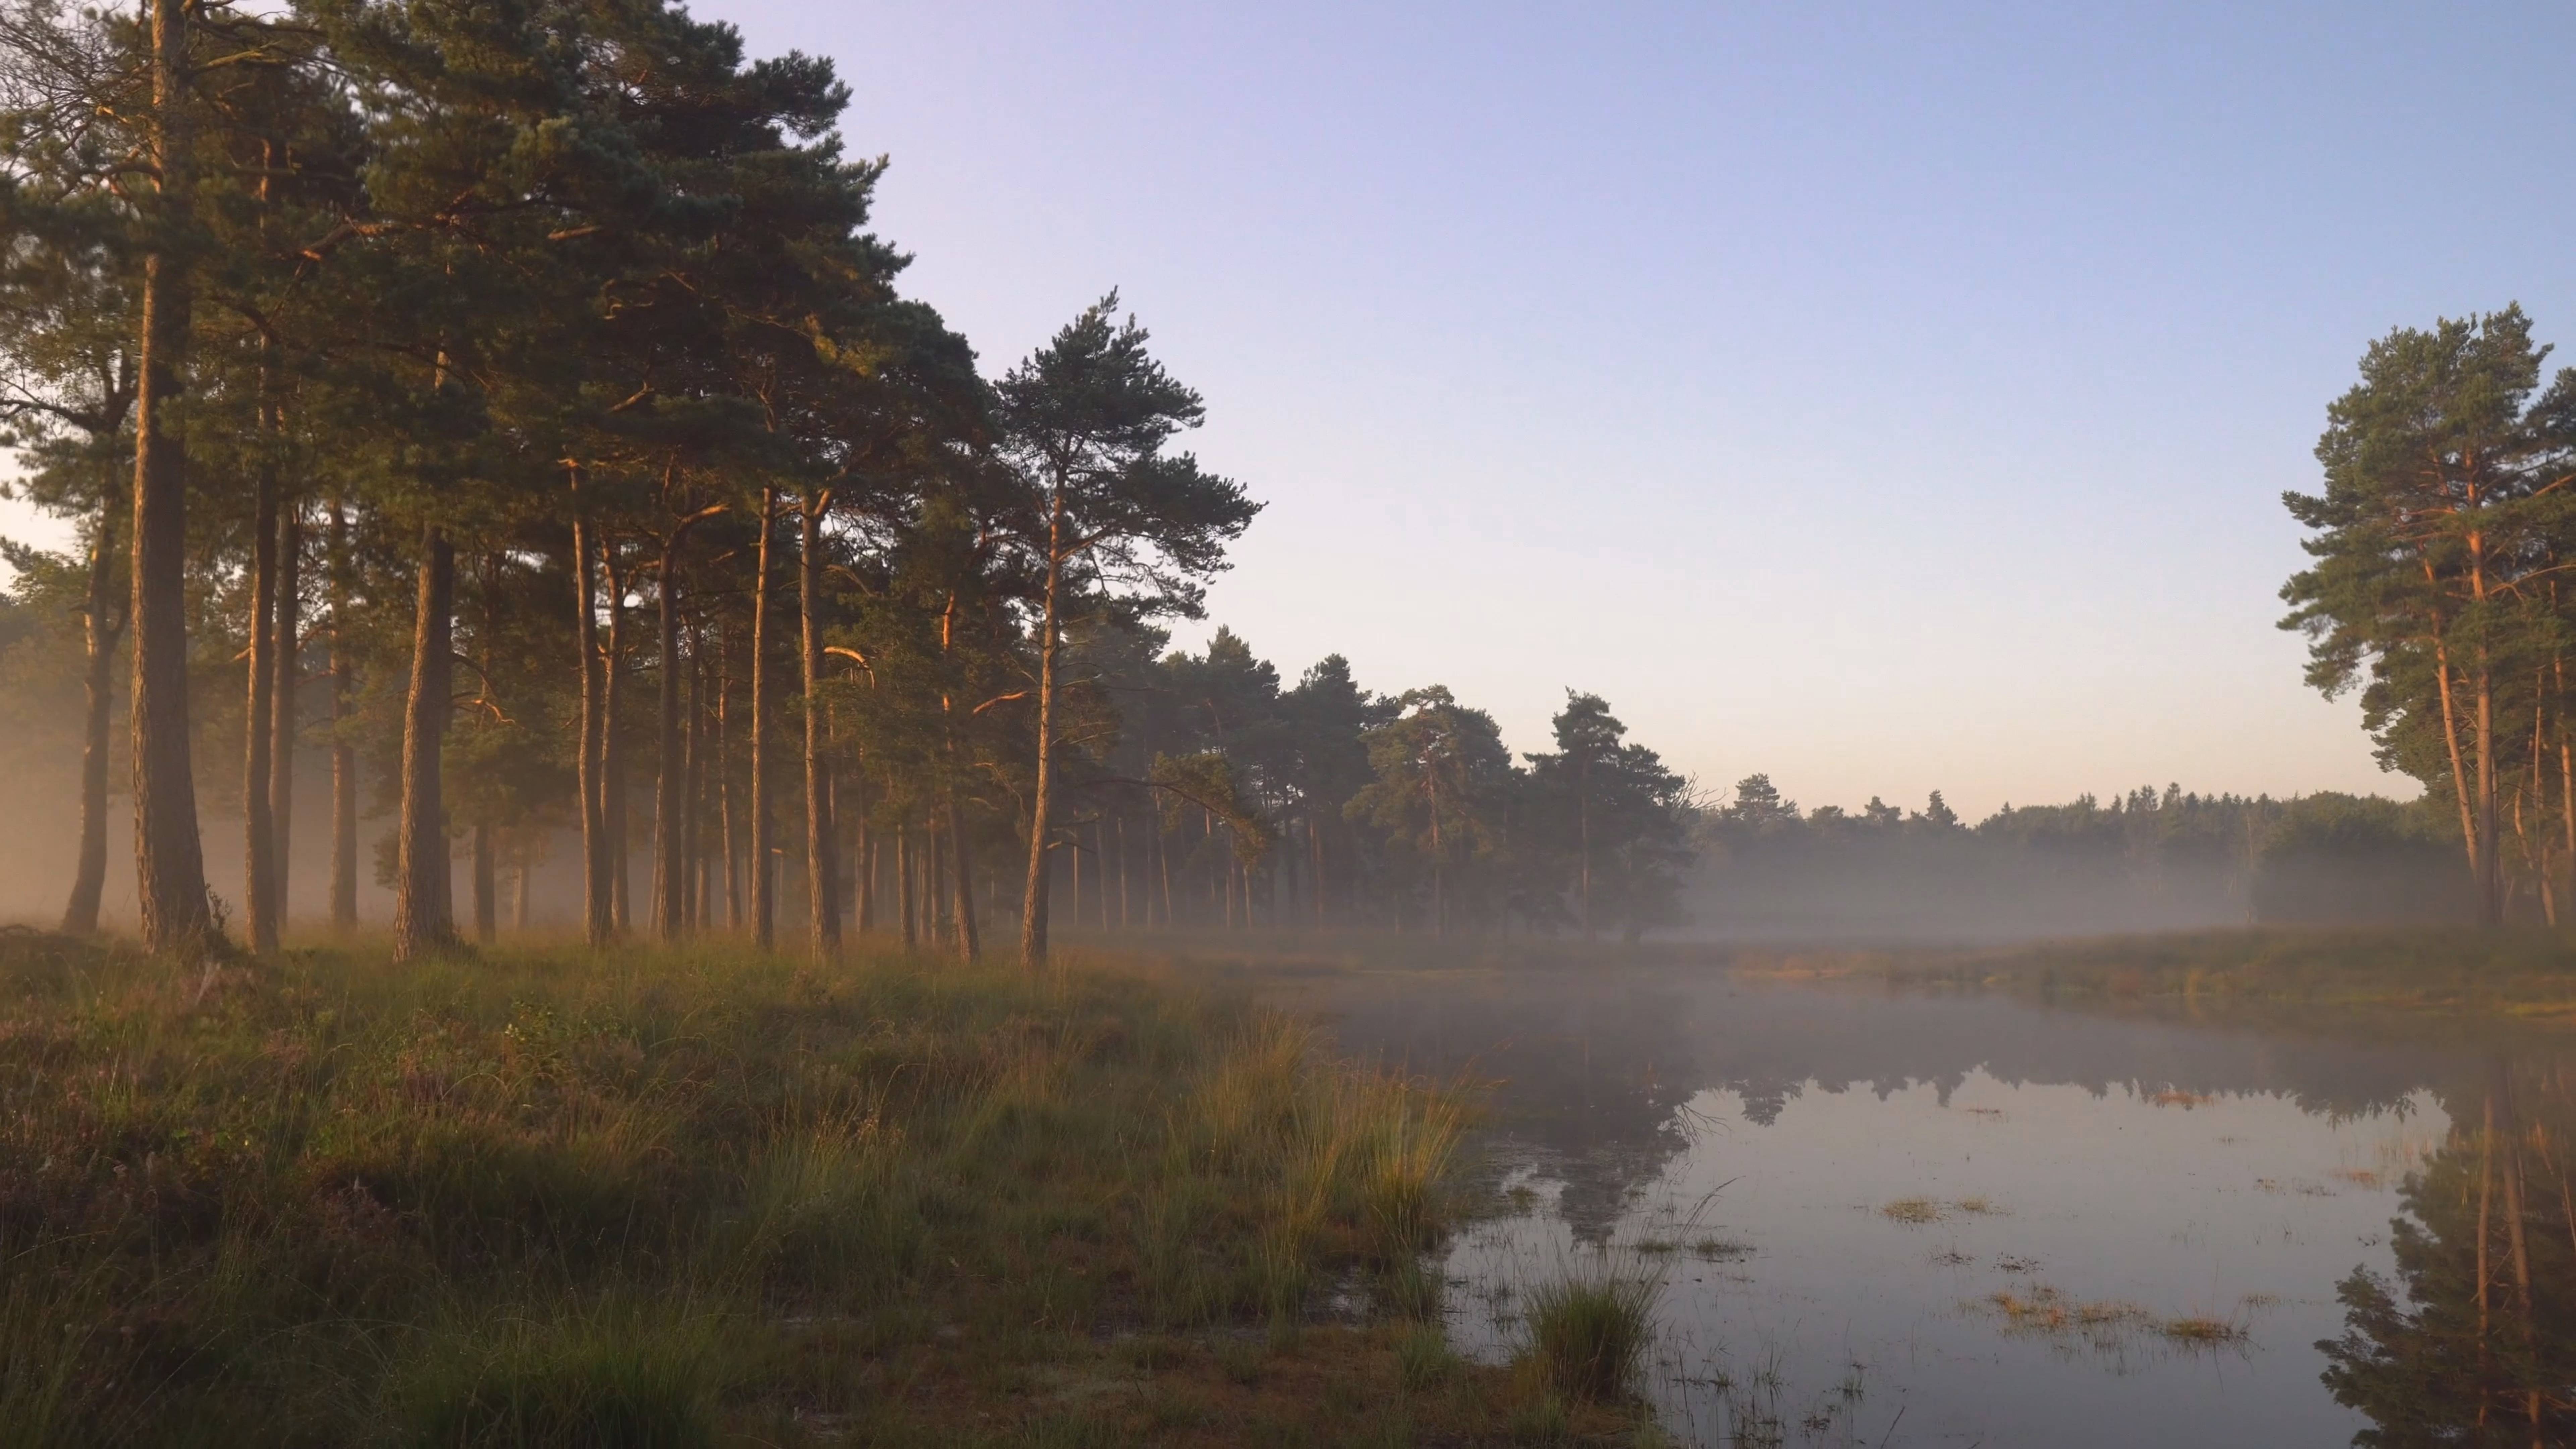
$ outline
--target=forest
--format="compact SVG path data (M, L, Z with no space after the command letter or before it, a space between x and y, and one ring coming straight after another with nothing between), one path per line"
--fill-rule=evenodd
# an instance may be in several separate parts
M2520 309L2390 333L2328 417L2323 493L2285 495L2315 560L2283 589L2321 690L2356 690L2385 767L2422 783L2424 798L2198 796L2170 786L1960 820L1945 806L1799 810L1756 774L1722 798L1675 774L1594 695L1569 689L1545 750L1514 755L1491 717L1436 685L1373 693L1336 654L1292 682L1222 627L1195 653L1171 644L1262 505L1179 445L1207 404L1163 367L1113 291L999 374L900 282L909 257L867 227L884 160L853 160L835 128L849 93L825 59L750 59L734 30L652 3L526 9L321 2L273 14L186 5L133 18L29 3L7 10L8 272L0 288L0 404L22 472L7 487L79 527L76 552L10 546L0 634L7 769L24 810L78 831L69 855L22 839L62 881L64 929L99 927L122 802L131 801L138 924L157 947L274 946L290 910L347 929L382 889L404 954L518 927L578 925L588 938L800 935L815 953L862 932L978 955L996 928L1043 960L1050 927L1339 926L1445 931L1945 934L2340 919L2557 919L2576 863L2576 762L2563 717L2576 385L2539 386L2545 354ZM239 871L209 870L206 821L239 823Z
M737 32L656 3L507 8L319 3L268 16L218 7L154 6L148 23L34 3L7 11L8 255L0 355L20 496L80 522L77 556L11 548L16 579L0 617L14 778L80 773L63 927L96 930L108 875L111 792L133 801L139 922L147 942L190 954L221 938L269 950L291 910L352 927L367 883L390 887L396 946L407 956L532 920L551 862L587 938L799 935L819 954L857 930L978 955L987 930L1017 926L1021 956L1044 959L1050 926L1363 922L1438 933L1467 920L1628 934L1671 921L1688 824L1683 784L1593 696L1570 693L1550 750L1515 760L1489 717L1436 686L1372 695L1331 657L1290 685L1223 629L1196 655L1168 647L1261 504L1175 444L1205 413L1111 292L999 376L900 282L908 257L866 229L882 161L852 160L834 128L849 92L824 59L747 59ZM209 892L200 812L241 823L240 897Z

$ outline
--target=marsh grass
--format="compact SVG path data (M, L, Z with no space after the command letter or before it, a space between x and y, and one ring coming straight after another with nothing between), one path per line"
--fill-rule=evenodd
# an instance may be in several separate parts
M1522 1357L1552 1394L1580 1402L1614 1401L1631 1396L1654 1340L1656 1313L1665 1287L1662 1273L1646 1270L1616 1253L1604 1253L1531 1286L1524 1295L1526 1344Z
M209 992L117 947L14 931L0 936L0 1444L695 1444L717 1442L1241 1442L1255 1420L1304 1436L1326 1376L1393 1403L1408 1399L1399 1331L1311 1322L1317 1285L1362 1276L1409 1321L1437 1320L1437 1283L1420 1256L1445 1232L1466 1104L1456 1092L1330 1061L1303 1026L1226 993L1093 958L1046 976L865 952L823 968L741 950L513 949L397 967L367 942L296 951L229 969ZM1519 1403L1500 1372L1462 1364L1406 1421L1470 1438L1498 1432Z
M2026 1292L2002 1291L1989 1296L1988 1304L2002 1315L2011 1331L2042 1336L2072 1336L2100 1351L2110 1352L2142 1339L2155 1339L2184 1348L2211 1348L2243 1344L2250 1339L2250 1330L2243 1321L2200 1315L2163 1316L2138 1304L2116 1301L2076 1301L2048 1286L2039 1285Z

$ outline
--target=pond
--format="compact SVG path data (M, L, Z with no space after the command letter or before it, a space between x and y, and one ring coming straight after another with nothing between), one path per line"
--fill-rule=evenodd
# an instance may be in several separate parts
M1660 972L1369 975L1316 988L1343 1049L1432 1075L1464 1074L1491 1085L1482 1156L1500 1209L1468 1224L1446 1252L1448 1326L1462 1352L1499 1361L1519 1346L1528 1288L1552 1278L1642 1274L1661 1283L1657 1344L1642 1386L1675 1438L1703 1445L2328 1445L2383 1427L2395 1443L2568 1443L2576 1368L2576 1213L2567 1194L2568 1064L2537 1034L2514 1046L2453 1033L2272 1030L2075 1012L1998 994L1917 995Z

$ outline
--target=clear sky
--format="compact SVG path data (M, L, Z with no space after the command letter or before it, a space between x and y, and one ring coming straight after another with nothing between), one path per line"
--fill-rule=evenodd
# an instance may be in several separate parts
M2201 790L2412 789L2378 773L2351 706L2308 693L2274 593L2302 556L2277 494L2314 484L2313 440L2366 342L2392 327L2521 300L2549 338L2576 322L2567 58L2576 54L2576 11L2560 5L1302 4L699 1L695 13L737 21L758 54L795 47L836 56L856 95L845 128L854 151L890 155L878 229L918 256L909 280L1000 370L1113 284L1210 408L1194 450L1269 502L1211 607L1288 675L1337 650L1378 690L1440 681L1497 715L1516 748L1537 748L1566 686L1603 693L1643 740L1710 785L1763 769L1805 805L1945 793L1966 812L2172 779Z

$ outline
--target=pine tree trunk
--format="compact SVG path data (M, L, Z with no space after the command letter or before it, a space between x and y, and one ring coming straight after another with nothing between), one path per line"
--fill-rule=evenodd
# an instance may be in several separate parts
M394 950L397 959L409 960L450 946L454 940L450 855L443 803L440 754L447 717L452 706L453 547L435 525L425 528L420 565L412 664L403 738Z
M918 945L917 895L915 885L914 853L911 846L908 815L898 817L895 833L897 892L901 941L906 954L915 951Z
M1063 556L1064 509L1060 489L1051 506L1047 562L1040 626L1040 669L1035 777L1031 810L1028 865L1021 925L1021 957L1024 968L1035 970L1046 964L1050 865L1051 794L1053 783L1054 712L1059 629L1058 602Z
M840 927L836 861L837 844L826 714L821 694L824 660L822 607L823 555L822 518L829 501L829 492L807 500L800 511L799 593L807 870L809 906L809 954L818 961L830 958L840 947Z
M98 929L106 870L109 757L112 710L112 673L115 642L124 622L112 613L113 599L116 506L112 498L103 499L92 540L85 604L84 726L81 783L81 831L74 883L62 922L64 932L84 936Z
M723 871L727 930L739 933L745 921L744 885L741 866L742 838L738 822L731 749L730 698L733 631L728 624L720 633L722 654L717 667L717 704L715 720L715 769L722 831Z
M685 757L683 773L681 858L685 865L683 931L694 937L708 916L708 894L711 877L703 848L702 824L706 789L706 751L708 739L707 668L702 628L691 629L689 706L685 713Z
M582 915L586 942L593 950L605 949L613 940L613 903L608 875L612 858L606 838L601 749L604 730L603 681L596 622L597 588L593 531L578 511L573 522L574 575L577 587L577 611L573 626L580 670L580 738L577 750L577 789L580 796L584 894Z
M747 868L754 942L762 951L774 948L776 915L775 874L770 859L772 844L771 798L774 788L769 746L774 729L771 719L774 686L770 676L773 565L771 556L776 530L776 490L763 490L753 592L749 829Z
M963 814L952 788L946 800L949 839L954 863L954 905L957 951L962 959L971 962L980 960L980 935L974 892L974 865L971 844L964 829Z
M351 713L349 694L354 656L348 639L350 557L345 506L336 497L329 508L329 533L332 634L330 713L333 726L331 756L332 782L332 866L329 886L333 927L345 933L357 925L357 760L343 730Z
M529 928L531 916L531 865L522 853L513 865L513 924L515 932L524 935Z
M657 695L657 750L655 792L655 885L652 905L657 933L665 943L685 939L684 893L687 889L687 860L681 820L686 783L681 741L681 680L678 590L679 535L675 532L660 552L656 624L660 664Z
M301 569L304 537L302 502L290 499L283 504L279 533L272 715L270 778L270 832L272 875L272 911L280 931L289 923L295 758L299 721L298 701L302 655Z
M242 800L244 827L244 907L248 944L253 952L266 955L276 949L270 785L276 583L277 479L273 462L263 459L255 469L250 580ZM273 441L276 432L267 395L272 387L263 358L260 409L261 431Z
M607 590L607 645L604 657L600 740L602 821L607 853L613 930L621 936L631 929L631 877L628 836L627 756L620 729L626 647L625 579L618 566L615 543L605 537L601 538L602 578Z
M475 939L486 946L497 938L497 896L496 865L492 826L478 821L472 831L472 903Z
M2503 877L2500 844L2498 784L2494 755L2495 748L2492 679L2482 652L2476 679L2475 741L2478 757L2478 839L2480 924L2490 927L2502 924L2504 907Z
M190 756L186 624L186 442L176 407L186 382L193 301L192 279L177 252L180 232L194 221L184 74L186 39L183 0L152 0L149 21L153 86L148 145L159 176L152 217L159 229L144 260L140 302L140 375L137 399L130 621L134 633L130 725L140 927L146 947L196 965L214 949Z
M857 891L855 922L857 931L862 935L871 934L877 929L876 908L876 874L878 867L878 847L867 810L862 802L856 825L856 859Z

